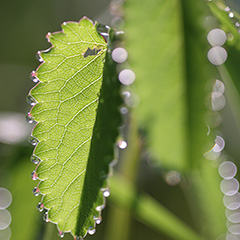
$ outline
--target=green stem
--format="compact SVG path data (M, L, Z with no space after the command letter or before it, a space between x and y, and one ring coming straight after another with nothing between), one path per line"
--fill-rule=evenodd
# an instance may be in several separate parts
M140 157L140 143L138 135L138 130L136 122L133 115L131 115L130 120L128 138L128 146L124 153L122 158L120 162L119 170L129 181L135 182L137 176L138 170L138 165ZM104 239L109 240L125 240L129 239L130 232L131 226L131 214L128 209L121 206L117 206L113 204L108 218L108 224L107 228L108 230Z
M220 65L222 66L218 66L218 70L225 84L226 88L226 96L229 102L229 105L235 118L237 123L238 130L240 133L240 108L235 106L239 106L240 101L240 97L239 93L236 88L230 75L228 71L224 65Z
M120 175L115 174L115 176L110 180L111 186L111 198L115 204L123 207L127 210L132 211L137 219L152 228L159 232L164 233L168 236L175 240L204 240L201 236L179 219L172 213L147 194L136 194L135 189L132 183L128 181Z

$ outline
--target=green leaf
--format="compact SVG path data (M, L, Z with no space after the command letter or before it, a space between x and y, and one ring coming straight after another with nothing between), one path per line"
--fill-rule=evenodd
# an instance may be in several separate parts
M140 127L146 132L147 138L147 144L151 151L153 157L161 163L164 167L185 170L190 168L199 166L204 153L209 148L205 148L208 141L207 136L207 129L205 121L205 116L207 109L205 104L207 97L206 84L212 77L209 71L210 64L207 60L207 48L206 33L202 28L205 9L208 6L202 1L178 1L180 0L158 1L152 0L148 1L140 0L141 1L129 0L126 3L126 24L127 46L129 53L129 60L133 69L136 74L136 92L140 98L140 102L139 106L136 110L137 117L140 123Z
M226 12L225 9L228 7L223 3L218 1L208 2L210 8L212 12L219 22L219 24L229 37L226 42L225 47L228 54L228 58L224 65L218 66L218 70L223 81L226 87L226 92L225 94L229 103L229 107L231 108L233 116L235 117L237 123L238 131L240 131L240 112L239 108L240 98L240 93L239 70L239 66L238 62L240 55L240 39L239 28L235 24L240 22L240 15L236 11L230 10ZM234 13L234 18L230 18L229 15L230 12Z
M39 141L34 151L34 155L42 159L36 171L37 176L41 181L35 192L39 190L42 195L42 203L48 211L48 220L58 225L59 231L70 232L75 236L84 237L88 231L91 235L94 231L96 219L100 217L101 211L104 206L103 192L108 191L107 180L109 164L114 159L113 145L118 135L118 129L121 119L118 107L122 102L119 94L120 84L116 76L110 69L115 69L115 63L111 60L110 53L106 55L107 45L104 39L96 30L97 25L93 25L89 19L83 17L79 23L69 22L62 25L63 31L46 35L53 46L46 52L41 52L41 57L43 61L34 75L41 81L30 93L37 103L30 112L37 123L32 134ZM109 50L116 35L114 31L110 30Z

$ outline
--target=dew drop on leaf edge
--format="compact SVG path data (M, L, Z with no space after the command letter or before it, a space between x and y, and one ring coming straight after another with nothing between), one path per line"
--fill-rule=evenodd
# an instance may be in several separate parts
M36 146L38 142L37 138L36 138L32 136L30 136L29 141L29 143L33 145L34 146Z
M38 179L37 174L34 170L31 174L31 179L33 180L37 180Z
M37 209L40 213L41 212L44 210L44 204L42 203L38 203L37 205Z
M31 158L31 162L35 164L39 164L41 160L39 159L41 158L36 157L38 156L32 155Z
M88 230L88 232L91 236L92 235L96 232L96 229L92 227L91 226Z
M60 238L63 238L64 236L64 232L63 231L59 231L58 234Z
M37 187L35 187L32 191L34 196L39 196L40 192L39 188Z
M33 117L29 112L26 116L26 122L31 124L32 123L34 122L34 118Z

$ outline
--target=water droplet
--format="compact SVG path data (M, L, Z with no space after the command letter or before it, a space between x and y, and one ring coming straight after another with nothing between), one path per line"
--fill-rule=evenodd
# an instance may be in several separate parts
M9 190L8 190L5 188L0 188L0 209L4 209L10 206L10 205L12 201L12 195Z
M134 72L132 70L128 69L125 69L120 72L118 77L120 82L124 85L130 85L134 82L136 77Z
M32 115L30 114L32 113L28 113L26 117L26 121L31 124L32 123L34 122L34 119Z
M63 238L65 234L64 233L63 231L59 231L58 234L60 238Z
M124 115L128 113L128 108L127 107L123 107L120 109L120 113Z
M216 47L212 47L208 52L207 56L209 61L214 65L222 65L227 59L227 55L228 57L227 51L223 48L219 46L214 46Z
M238 240L240 239L236 236L232 234L226 234L226 239L224 240Z
M6 228L0 231L0 239L5 240L10 240L11 236L11 230L9 226L8 228Z
M229 12L231 10L229 6L227 6L224 10L227 12Z
M224 149L225 145L225 142L223 138L219 136L216 136L215 140L215 144L213 148L214 152L220 152Z
M38 140L38 139L33 136L30 136L29 140L30 141L28 142L34 146L36 146L39 141Z
M171 186L175 186L179 184L181 180L181 176L179 172L173 170L173 171L168 172L165 177L166 183Z
M129 98L131 95L132 94L128 91L123 91L122 94L125 98Z
M32 191L34 196L39 196L40 192L39 188L37 187L35 187Z
M110 27L107 25L105 25L98 23L97 28L98 33L101 34L104 38L107 43L109 36L109 31Z
M100 211L99 212L103 210L105 206L103 205L98 206L96 207L96 211Z
M41 212L44 210L44 204L42 203L38 203L37 206L38 211Z
M10 212L8 210L4 209L0 209L0 230L6 229L10 224L12 219L11 216Z
M94 218L93 218L96 224L100 224L102 220L102 217L100 216L98 217L94 216Z
M219 111L223 109L226 103L226 99L224 95L222 93L218 92L212 92L211 97L212 112L213 111Z
M227 36L228 41L233 41L234 39L234 35L232 33L228 33Z
M207 38L208 42L213 46L221 46L225 43L227 38L226 34L222 29L216 28L214 29L213 29L208 33Z
M47 40L49 40L50 36L51 38L51 33L49 31L46 35Z
M237 172L237 168L235 164L233 162L229 161L226 161L222 163L219 167L219 173L221 177L225 179L229 179L233 178L236 174Z
M41 162L40 157L39 159L36 155L32 155L31 157L31 161L35 164L39 164Z
M39 81L39 80L36 76L36 72L34 71L32 71L30 75L30 78L34 83L38 83Z
M209 126L208 124L207 127L207 135L208 137L211 131L210 127Z
M32 106L36 105L37 102L36 101L31 95L28 95L27 98L27 103L31 105Z
M204 156L206 159L210 160L214 160L218 159L221 154L221 152L215 152L213 149L212 147L212 149L205 153Z
M240 235L240 224L236 224L229 222L227 222L228 231L235 235Z
M226 195L231 196L237 193L239 189L239 182L234 178L230 179L223 179L221 182L220 187L222 192Z
M216 80L213 87L213 92L218 92L223 94L225 91L225 86L223 82L217 79Z
M139 105L140 101L139 97L135 94L133 93L129 96L131 97L126 97L124 100L127 107L131 108L135 108Z
M116 48L113 50L111 55L113 60L118 63L122 63L126 61L128 57L128 52L124 49L125 48L120 47Z
M41 51L38 51L36 55L36 57L39 62L43 62L43 60L41 56Z
M43 216L43 220L46 222L49 222L48 216L48 212L46 211Z
M89 227L88 232L91 236L92 235L96 232L96 229L92 227Z
M230 18L233 18L234 17L234 13L232 12L230 12L229 15Z
M234 210L239 208L240 206L240 194L238 191L237 193L231 196L224 195L223 200L225 207L231 210Z
M33 180L37 180L38 178L37 174L34 170L31 174L31 179Z
M238 210L232 210L226 209L225 213L228 220L229 221L232 223L240 223L240 212L239 208Z
M104 188L100 190L103 192L103 196L105 197L109 197L110 196L110 192L108 188Z
M127 142L123 140L120 140L118 143L118 147L121 149L125 149L127 146Z

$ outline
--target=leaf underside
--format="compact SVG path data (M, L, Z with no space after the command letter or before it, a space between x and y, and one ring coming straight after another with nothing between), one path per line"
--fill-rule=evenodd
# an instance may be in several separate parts
M42 196L42 203L48 211L48 220L58 225L59 231L70 232L75 236L85 237L89 229L91 232L95 226L95 222L100 216L104 203L103 191L107 188L107 180L109 169L109 164L114 158L113 145L116 140L121 117L117 107L122 103L119 94L120 84L113 73L110 78L103 64L111 64L107 54L107 44L104 39L96 30L96 26L85 17L78 22L67 22L62 25L62 31L46 35L52 46L49 50L39 54L43 61L34 75L40 82L29 92L37 103L31 110L31 114L37 123L31 134L39 141L33 154L42 160L35 171L40 181L38 188Z

